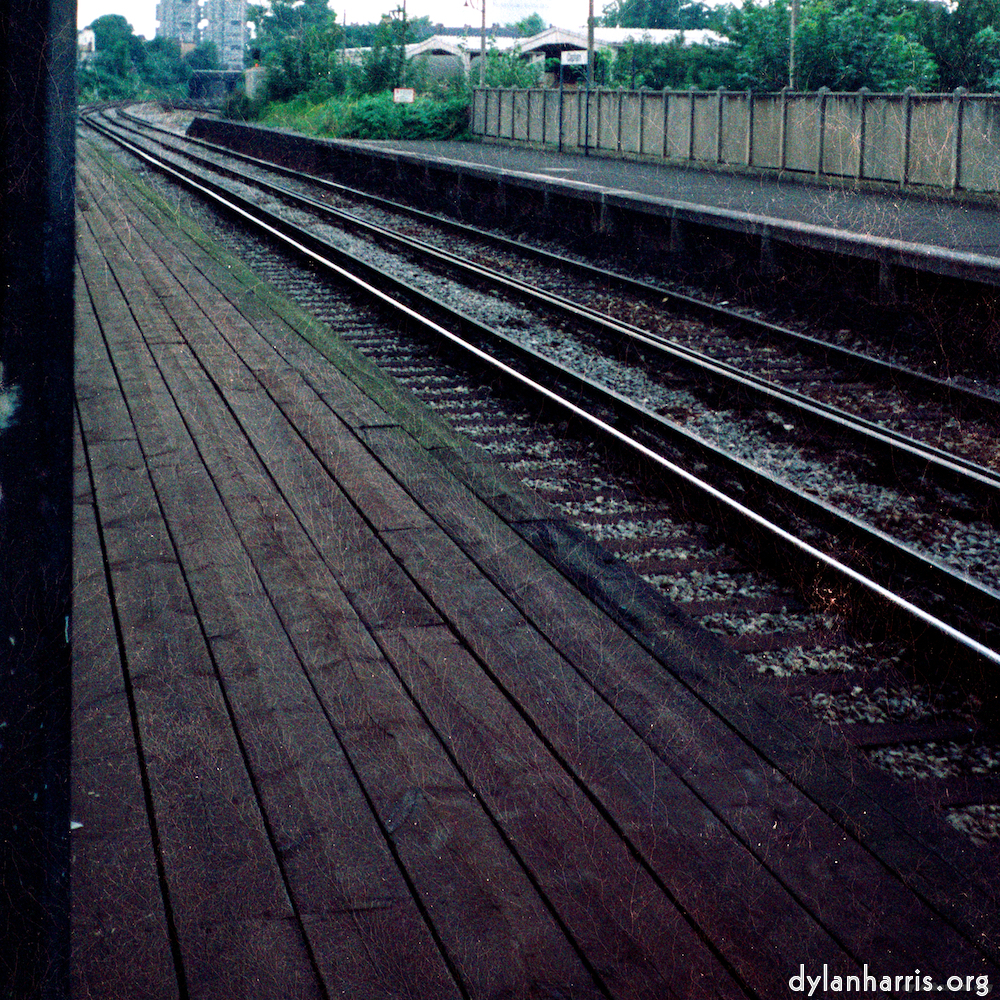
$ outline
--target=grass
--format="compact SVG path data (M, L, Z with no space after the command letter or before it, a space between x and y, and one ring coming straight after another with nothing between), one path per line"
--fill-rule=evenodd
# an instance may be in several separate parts
M427 139L444 140L469 139L469 103L465 96L454 96L438 99L431 97L419 97L411 104L396 104L389 93L351 98L333 97L314 103L303 94L288 102L267 104L259 118L259 123L266 126L290 128L309 135L359 139Z

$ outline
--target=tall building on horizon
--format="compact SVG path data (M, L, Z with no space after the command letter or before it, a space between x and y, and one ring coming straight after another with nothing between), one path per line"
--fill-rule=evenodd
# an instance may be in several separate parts
M191 50L197 43L199 12L197 0L160 0L156 6L156 16L159 23L156 29L156 36L176 39L180 42L182 55Z
M203 4L196 0L158 0L156 11L158 22L155 35L178 39L183 54L203 42L213 42L216 47L220 68L226 70L243 70L246 32L246 0L204 0Z
M203 15L208 22L201 32L201 42L209 41L214 43L217 50L220 68L230 70L242 70L244 66L246 27L246 0L205 0Z

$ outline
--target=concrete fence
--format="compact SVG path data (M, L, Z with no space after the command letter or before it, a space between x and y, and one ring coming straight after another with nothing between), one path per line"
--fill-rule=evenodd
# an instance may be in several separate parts
M578 151L685 162L700 166L738 167L810 174L819 179L850 179L978 193L1000 193L1000 95L969 94L960 89L951 94L920 94L911 90L898 94L815 92L756 93L740 91L632 91L599 89L589 91L546 89L475 89L473 108L473 132L479 136Z

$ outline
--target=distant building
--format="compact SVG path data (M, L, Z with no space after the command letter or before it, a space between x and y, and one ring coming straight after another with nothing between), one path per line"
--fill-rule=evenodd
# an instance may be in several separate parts
M201 42L214 42L217 51L220 68L227 70L243 70L246 29L246 0L206 0L202 13L208 22L201 32Z
M179 40L182 55L194 48L197 43L199 10L197 0L160 0L156 8L156 14L159 24L156 30L156 36Z
M405 46L407 59L423 57L435 75L460 71L475 75L481 48L480 31L470 28L448 29L422 41ZM486 46L503 52L517 50L525 62L544 65L546 59L559 59L562 52L588 49L587 28L571 29L550 27L529 38L514 37L493 28L487 30ZM725 40L714 32L701 29L640 29L596 27L594 31L595 49L615 54L630 42L647 42L662 44L678 41L684 44L720 44ZM349 49L346 53L348 59L360 62L367 49Z
M198 0L160 0L156 7L159 24L156 31L157 36L176 39L180 42L182 53L187 53L201 42L212 42L216 47L220 68L224 70L243 70L246 30L246 0L207 0L203 7L199 7Z
M95 55L96 49L96 37L94 31L90 28L84 28L78 32L78 59L82 61L88 61Z

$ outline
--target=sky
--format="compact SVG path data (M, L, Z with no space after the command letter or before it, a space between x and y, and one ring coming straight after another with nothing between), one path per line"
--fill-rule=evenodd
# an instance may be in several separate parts
M537 11L545 23L572 29L586 25L589 0L487 0L487 24L505 24L517 22ZM120 14L128 20L136 34L151 40L155 35L156 21L156 0L78 0L78 27L85 27L98 17L107 14ZM481 23L479 0L474 0L476 7L465 6L463 0L405 0L407 16L411 18L429 16L432 24L441 23L448 27L460 27L467 24L475 30ZM346 12L348 23L370 23L377 20L380 13L397 7L400 0L381 0L381 6L360 0L332 0L331 5L340 20ZM599 17L609 0L594 0L594 15Z

